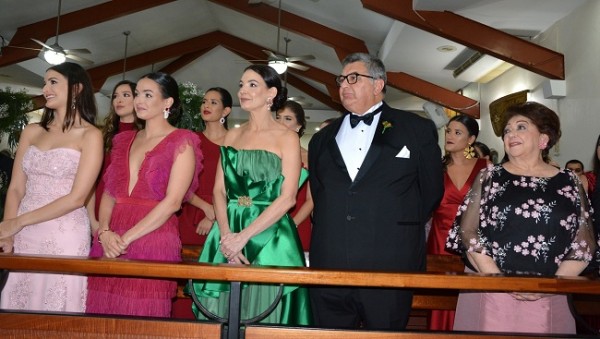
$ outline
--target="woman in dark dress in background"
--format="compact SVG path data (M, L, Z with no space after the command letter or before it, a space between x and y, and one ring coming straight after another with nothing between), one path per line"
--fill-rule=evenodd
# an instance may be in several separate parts
M201 148L203 156L203 169L198 178L199 186L188 202L183 205L179 220L179 228L182 245L203 246L207 236L216 219L212 201L214 183L217 167L219 163L220 146L223 142L227 129L227 117L231 113L232 103L231 94L223 88L216 87L206 90L200 109L200 113L206 127L204 131L198 133L201 141ZM173 302L172 318L196 319L191 311L192 303L190 298L178 298Z
M450 120L446 126L445 133L445 143L444 147L446 154L442 159L444 167L444 194L440 205L433 213L431 222L432 226L428 238L428 254L451 255L446 249L446 239L456 216L458 208L469 190L474 179L481 169L485 168L488 163L486 159L476 158L473 147L479 132L479 127L476 120L466 115L457 115ZM452 330L454 319L454 311L448 310L432 310L429 325L430 330Z

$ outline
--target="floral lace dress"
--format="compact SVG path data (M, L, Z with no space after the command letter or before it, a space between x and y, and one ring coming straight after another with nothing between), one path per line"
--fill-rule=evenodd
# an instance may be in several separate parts
M0 308L43 311L84 312L87 289L87 280L86 276L60 274L24 273L10 272L8 280L2 292ZM23 170L27 176L26 191L18 210L18 215L40 208L63 196L67 195L71 190L79 164L80 152L70 148L60 148L43 151L34 146L30 146L25 153L23 159ZM90 249L90 228L87 210L82 207L55 219L25 227L14 237L14 253L20 254L39 255L88 256Z
M531 177L514 175L505 170L500 164L479 173L458 212L446 244L448 249L459 253L476 252L490 256L504 274L554 276L561 262L567 260L590 262L596 249L588 200L576 176L570 171L561 171L553 177ZM575 333L575 324L564 295L547 296L536 301L520 302L507 293L460 293L454 330L467 330L552 333Z

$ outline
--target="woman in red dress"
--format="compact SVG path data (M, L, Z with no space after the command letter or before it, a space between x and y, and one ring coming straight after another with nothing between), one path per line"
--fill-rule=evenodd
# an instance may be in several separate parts
M445 248L447 237L459 207L470 188L475 177L489 162L485 159L476 158L476 154L472 145L478 136L479 128L477 121L466 115L457 115L450 120L446 127L445 134L445 150L446 154L443 158L444 170L444 195L439 206L433 214L431 222L432 226L428 238L428 254L434 254L451 255ZM429 325L430 330L452 330L454 319L454 311L432 310Z
M110 155L113 145L113 138L120 132L132 130L138 130L143 128L143 123L135 114L133 102L136 85L133 81L123 80L116 84L113 90L110 110L104 121L104 126L102 130L105 152L103 165L97 181L95 193L87 207L94 206L93 215L89 209L88 210L92 227L92 234L95 234L98 228L98 213L101 200L105 185L103 176L110 163L111 158Z
M232 103L232 96L226 89L215 87L207 90L204 96L200 110L201 116L206 126L203 132L198 133L201 140L201 148L203 156L203 170L198 177L199 186L187 203L183 205L179 220L179 228L182 245L204 245L207 235L215 221L215 214L212 203L213 190L220 153L219 149L223 142L227 129L227 117L231 113ZM178 298L173 303L172 318L196 319L191 310L192 299Z
M302 244L303 249L305 252L309 251L312 226L310 216L313 209L313 202L308 183L304 183L298 190L295 207L289 212L297 226L297 230ZM294 101L287 100L284 105L276 114L276 120L297 133L301 138L306 127L306 122L305 113L301 105ZM301 155L303 167L307 169L308 159L308 154L307 150L301 147Z

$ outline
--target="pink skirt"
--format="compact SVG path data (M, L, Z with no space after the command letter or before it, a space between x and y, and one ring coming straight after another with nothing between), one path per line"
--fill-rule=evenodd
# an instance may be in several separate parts
M458 299L454 327L455 331L511 332L516 333L559 334L576 334L576 326L574 318L570 311L566 295L550 295L535 301L521 301L514 298L508 293L495 293L461 292Z

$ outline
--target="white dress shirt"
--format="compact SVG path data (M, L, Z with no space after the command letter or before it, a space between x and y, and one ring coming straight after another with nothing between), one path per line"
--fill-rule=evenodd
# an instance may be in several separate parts
M355 128L351 128L350 121L350 113L345 116L337 135L336 140L351 179L354 180L362 164L371 145L375 132L377 128L381 113L375 114L371 125L367 125L361 120ZM365 114L372 112L381 106L383 102L379 102L368 110Z

